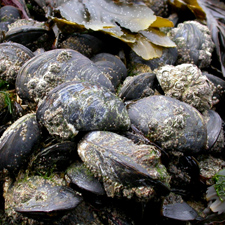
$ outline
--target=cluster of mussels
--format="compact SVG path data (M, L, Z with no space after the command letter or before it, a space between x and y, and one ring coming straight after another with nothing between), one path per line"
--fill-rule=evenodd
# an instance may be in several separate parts
M182 21L173 28L167 30L167 34L178 47L172 48L164 48L162 57L150 60L144 60L119 40L99 32L80 32L64 33L59 31L55 25L52 29L47 28L44 22L32 19L21 19L18 9L12 6L5 6L0 9L0 28L2 32L0 48L0 76L1 80L0 103L0 134L0 178L1 224L55 224L59 225L72 224L183 224L209 224L213 221L225 221L225 177L223 168L225 164L224 143L224 121L225 82L218 70L213 70L211 65L219 59L211 57L215 47L207 27L196 21ZM35 15L42 19L41 9L34 5ZM159 5L167 5L164 0Z

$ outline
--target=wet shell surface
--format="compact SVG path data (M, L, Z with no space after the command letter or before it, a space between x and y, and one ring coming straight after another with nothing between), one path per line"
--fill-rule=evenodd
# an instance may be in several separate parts
M212 107L213 101L213 93L215 88L213 84L206 76L202 74L201 70L196 66L191 64L183 64L176 66L168 65L161 67L157 70L155 70L156 75L159 82L166 96L169 96L177 99L187 103L194 107L200 111L208 110Z
M124 82L119 92L119 97L124 100L133 100L138 99L142 97L146 97L154 94L154 85L156 82L156 75L152 73L141 73L141 74L131 77L132 76L127 77Z
M206 127L202 116L195 108L187 104L176 99L165 96L156 96L156 95L141 99L130 105L129 104L128 112L132 123L138 128L154 142L156 142L161 145L165 149L173 149L179 151L192 153L196 153L206 148L207 134Z
M204 68L209 66L211 62L211 58L214 47L214 44L211 38L210 33L210 32L207 26L203 25L196 21L186 21L186 22L178 24L178 26L177 27L172 29L168 34L171 39L176 43L178 51L178 57L177 64L186 63L192 63L196 65L200 68Z
M7 42L5 43L1 43L0 46L0 78L10 83L14 84L18 73L23 64L34 56L33 52L24 46L20 44L11 42Z
M103 186L99 181L90 171L84 164L83 162L74 162L66 171L66 176L68 181L71 186L72 187L76 186L75 187L82 191L83 190L98 195L104 195L105 193Z
M6 202L7 202L6 206L8 211L14 210L30 218L38 219L40 221L50 220L64 216L68 212L73 209L82 201L82 197L70 188L61 184L59 179L51 178L53 179L45 179L40 176L31 176L14 183L13 187L8 189L7 193Z
M150 199L154 194L152 187L159 192L160 195L165 195L169 193L168 184L170 177L167 173L166 168L160 162L161 153L156 147L149 145L135 145L130 139L109 131L94 131L88 133L78 145L78 153L85 164L95 176L102 179L106 193L109 197L120 196L124 196L130 198L135 195L140 199Z
M106 62L111 63L109 64L112 70L112 79L117 80L117 84L121 79L121 78L124 79L127 77L127 70L125 65L119 57L109 53L100 53L91 58L91 60L95 63ZM100 63L99 66L101 65ZM117 79L116 78L117 76Z
M115 95L108 90L99 85L87 82L74 81L72 82L64 83L58 86L51 91L39 107L37 111L37 118L38 122L46 127L50 134L55 135L64 139L70 139L77 135L79 131L104 130L127 130L130 126L130 120L126 109L122 101Z
M41 136L41 133L36 120L36 113L30 113L20 118L16 121L9 127L5 131L1 137L0 142L0 170L1 172L4 168L9 170L10 173L16 174L21 167L26 164L35 147L36 148Z
M67 81L72 81L73 79L86 80L98 83L112 91L114 91L114 88L110 80L100 71L98 69L91 60L84 56L80 53L74 50L70 49L57 49L45 52L36 56L27 62L21 69L16 80L16 89L18 94L22 99L26 99L38 101L44 97L49 91L58 85Z
M71 161L75 153L76 149L76 143L68 141L64 141L64 142L51 145L45 148L38 151L38 153L34 155L29 163L30 170L35 171L36 174L50 174L54 171L62 171L66 169L68 165Z

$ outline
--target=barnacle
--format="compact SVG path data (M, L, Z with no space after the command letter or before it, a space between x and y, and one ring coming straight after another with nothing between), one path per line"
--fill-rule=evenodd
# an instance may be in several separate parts
M210 82L206 76L202 75L201 71L197 66L190 64L182 64L177 66L168 65L160 67L158 70L155 70L157 78L166 96L169 96L177 99L187 103L191 105L197 109L202 112L203 111L212 108L212 100L214 89L215 88L212 82Z

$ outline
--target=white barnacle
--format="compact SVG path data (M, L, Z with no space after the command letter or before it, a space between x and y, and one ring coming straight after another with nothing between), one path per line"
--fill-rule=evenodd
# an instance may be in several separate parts
M71 57L72 59L72 55L71 52L64 50L62 51L58 54L58 55L56 59L57 59L57 61L61 62L68 61Z

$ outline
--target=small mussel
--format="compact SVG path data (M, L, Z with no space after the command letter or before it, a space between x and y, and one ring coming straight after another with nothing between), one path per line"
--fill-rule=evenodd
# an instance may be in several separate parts
M157 148L151 145L136 145L129 139L113 132L105 131L94 131L89 133L78 143L78 153L85 164L95 176L102 180L107 196L112 197L124 197L137 199L141 201L147 201L155 197L155 191L161 196L167 195L170 191L168 185L170 178L163 164L161 164L160 159L161 153Z
M169 218L172 225L176 220L179 221L191 221L195 220L199 217L197 211L194 209L189 205L185 202L181 202L183 203L177 203L164 205L163 207L162 214L165 218Z
M105 88L99 85L85 81L75 81L64 83L58 86L51 91L49 93L38 108L37 113L37 119L39 123L46 127L50 134L55 135L64 139L71 139L78 134L79 131L104 130L127 130L130 126L130 120L126 109L122 101L115 95Z
M129 100L133 100L138 99L142 97L146 97L154 94L154 86L157 81L156 76L155 74L151 73L141 73L141 74L131 77L132 76L127 77L124 82L119 92L119 97L126 101Z
M119 57L115 55L108 53L100 53L91 58L91 59L95 64L99 65L100 68L104 68L104 62L106 63L105 65L108 65L109 69L111 67L112 72L108 75L112 77L111 79L116 81L113 81L117 83L115 84L118 85L118 83L121 79L125 79L127 76L127 70L125 65ZM98 63L102 62L101 63L101 64Z
M15 214L14 210L24 216L41 221L51 221L55 219L59 219L77 206L83 200L80 194L77 193L72 189L62 184L62 180L55 175L48 179L40 176L35 176L27 177L14 183L12 187L10 187L4 195L6 200L6 204L5 205L8 216L16 217L20 215ZM24 224L30 224L26 223L26 219L24 219Z
M132 124L133 124L146 135L150 138L150 140L159 144L165 149L173 149L179 151L192 153L196 153L206 148L207 138L207 132L202 115L193 107L185 103L173 98L165 96L154 95L136 101L128 106L128 111Z
M68 49L56 49L54 50L47 51L34 57L26 63L24 65L21 69L16 80L16 89L19 96L23 99L34 100L38 101L44 97L49 91L58 85L67 81L71 81L74 79L87 80L98 83L105 87L114 92L114 88L111 82L108 77L103 74L94 64L92 61L80 53L74 50Z
M161 86L165 94L166 95L180 100L189 104L197 109L201 112L207 110L211 108L213 104L213 95L215 87L211 81L207 77L203 75L200 69L196 66L192 64L188 64L184 63L177 66L168 65L160 67L160 68L154 71Z
M74 163L68 168L67 167L66 175L66 179L72 188L73 187L79 189L79 192L85 191L96 195L105 195L105 192L103 186L98 179L94 177L94 173L93 175L90 170L85 166L83 162L78 162L78 161Z
M178 55L177 48L173 47L174 48L164 48L163 51L162 56L158 58L154 58L149 60L146 60L136 54L135 52L131 51L129 58L130 58L131 63L130 67L134 67L140 65L138 66L145 65L152 69L153 70L161 66L170 65L175 65L176 60Z
M49 174L55 171L64 171L71 162L71 161L75 154L76 150L76 142L65 141L64 142L51 145L45 148L38 151L38 153L33 156L29 164L29 170L35 171L35 173L40 174Z
M24 46L20 44L11 42L7 42L5 43L1 43L0 46L0 77L1 79L13 84L14 85L18 73L23 64L34 56L33 52L31 50Z
M205 68L209 66L211 62L211 58L214 47L214 44L211 38L210 32L207 26L203 25L196 21L186 21L186 22L178 24L178 26L177 27L172 29L168 34L169 37L176 43L178 51L178 55L177 64L186 63L192 63L196 65L200 68Z
M16 20L21 18L20 12L19 9L13 6L9 5L6 5L0 8L0 30L3 31L8 31L8 25L12 23Z
M102 51L105 45L103 41L93 35L85 33L80 33L82 34L76 33L74 33L72 34L60 43L60 48L64 48L67 49L67 48L75 50L79 52L89 58L90 58Z
M38 143L41 137L41 133L36 120L36 113L30 113L22 117L17 120L9 127L5 131L1 137L0 142L0 171L7 169L11 173L15 175L21 168L26 165L29 158L34 150L38 147Z
M41 22L30 19L19 19L9 25L9 29L6 33L5 37L6 41L10 41L22 44L33 51L37 50L36 49L44 46L48 49L50 49L51 45L50 36L51 38L50 32L44 22Z
M204 118L207 129L207 141L208 141L207 145L207 149L214 152L221 152L221 150L224 146L224 132L222 126L222 120L218 113L216 111L212 110L208 110L204 112Z

